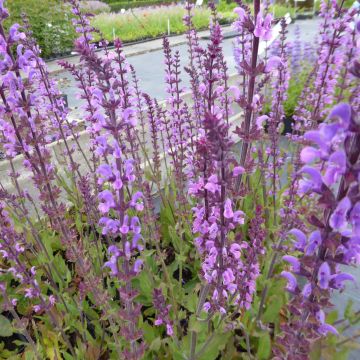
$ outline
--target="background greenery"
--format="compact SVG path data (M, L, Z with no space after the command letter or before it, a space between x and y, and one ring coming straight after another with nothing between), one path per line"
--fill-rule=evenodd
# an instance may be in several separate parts
M112 41L114 36L119 37L125 42L134 41L161 36L168 33L168 19L170 23L171 34L180 34L186 30L182 20L185 12L182 6L153 6L160 4L171 4L170 0L151 0L125 1L105 0L112 8L113 14L104 13L96 15L92 21L94 26L100 29L107 40ZM6 0L5 4L10 9L10 17L6 22L6 27L15 22L22 23L21 14L27 14L34 36L40 46L43 58L55 57L71 52L75 35L70 19L72 15L69 6L65 4L63 0ZM236 17L232 10L237 6L235 2L229 2L221 0L218 6L222 24L228 24ZM195 10L194 25L199 30L207 28L211 12L204 6ZM289 12L293 14L293 9L283 5L275 5L272 9L278 18ZM135 8L140 6L144 8L129 11L124 14L114 13L123 9Z
M21 24L22 21L21 17L24 12L27 15L34 35L41 49L43 58L47 58L71 51L75 35L74 29L70 20L71 16L70 8L61 0L5 0L5 6L10 10L10 17L6 20L5 25L7 27L16 22Z

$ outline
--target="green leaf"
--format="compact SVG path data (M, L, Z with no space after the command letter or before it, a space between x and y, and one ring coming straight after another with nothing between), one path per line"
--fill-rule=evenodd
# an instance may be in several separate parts
M158 352L161 346L161 338L159 337L155 338L151 343L149 348L153 351Z
M5 316L1 315L0 316L0 337L8 337L12 335L13 333L13 329L11 323Z
M281 296L277 296L272 298L272 300L268 306L267 306L262 318L263 322L266 323L272 323L278 320L279 318L279 313L281 308L283 304L282 298Z
M169 234L170 240L174 247L177 253L181 253L181 241L182 241L178 235L174 227L169 226L168 231L169 229Z
M333 324L338 318L338 311L336 310L329 312L326 317L326 322L330 324Z
M271 342L269 334L266 332L264 332L260 338L259 341L257 354L257 358L260 360L265 360L269 358L271 354Z
M206 348L206 349L201 355L198 359L201 360L213 360L217 358L219 354L219 352L223 350L224 349L231 334L230 332L226 332L228 333L216 334ZM197 346L197 352L201 347L200 345L198 348Z

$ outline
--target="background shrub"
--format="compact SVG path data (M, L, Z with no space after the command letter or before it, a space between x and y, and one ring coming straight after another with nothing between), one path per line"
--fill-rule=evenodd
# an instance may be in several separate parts
M14 23L22 23L21 15L25 13L29 20L34 37L41 49L42 57L47 58L56 55L70 52L73 46L73 42L75 37L75 33L72 25L70 19L72 15L69 6L65 4L62 0L48 0L44 1L34 0L7 0L5 3L9 10L11 15L5 22L6 29Z
M80 4L80 8L85 12L89 12L87 13L94 14L107 13L111 11L111 9L109 5L101 1L93 0L95 1L82 1Z

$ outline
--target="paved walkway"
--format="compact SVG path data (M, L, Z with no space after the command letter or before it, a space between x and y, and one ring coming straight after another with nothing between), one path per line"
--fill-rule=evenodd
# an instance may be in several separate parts
M128 44L124 44L124 53L127 58L159 50L162 50L162 38L158 38L160 39L148 40L138 43ZM169 38L170 46L172 47L180 45L186 43L186 34L179 35L171 36ZM55 60L49 61L48 60L47 65L50 73L54 73L63 72L62 67L58 63L58 59ZM76 55L61 59L62 60L67 60L69 63L77 65L81 56ZM201 38L206 37L210 34L209 30L205 30L198 33ZM231 31L232 27L230 25L222 27L224 32ZM104 51L99 51L100 55Z

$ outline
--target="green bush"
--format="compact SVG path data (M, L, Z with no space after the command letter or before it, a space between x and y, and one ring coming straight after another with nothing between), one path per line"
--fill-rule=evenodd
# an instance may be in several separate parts
M10 17L6 20L5 27L8 27L15 22L22 23L21 13L25 13L27 15L33 34L42 51L42 57L46 58L71 51L75 37L75 33L72 25L70 19L72 15L69 6L65 4L62 0L48 0L44 1L38 0L7 0L5 4L8 8L10 12Z

